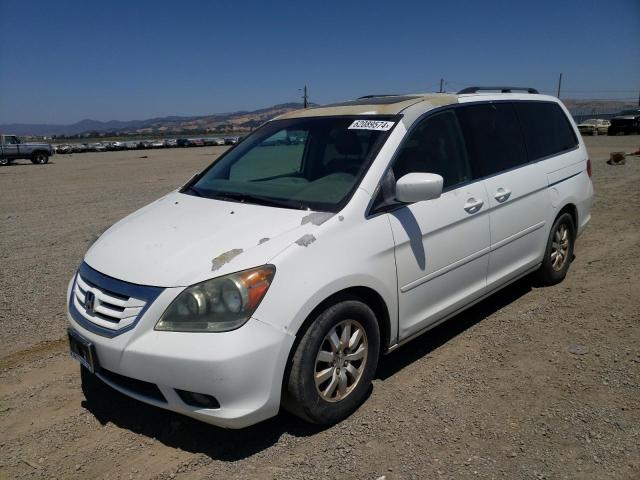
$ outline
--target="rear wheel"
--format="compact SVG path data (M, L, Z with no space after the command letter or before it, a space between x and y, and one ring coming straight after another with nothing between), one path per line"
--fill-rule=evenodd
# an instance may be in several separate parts
M283 406L292 413L310 422L325 425L337 423L355 411L367 396L376 369L380 347L380 336L378 323L375 314L367 305L356 299L349 299L335 303L317 316L303 336L293 356L290 373L285 384L286 391Z
M47 154L42 152L38 152L34 154L32 158L32 162L36 164L44 164L48 163L49 158Z
M9 159L4 157L0 157L0 166L5 166L9 164Z
M554 285L560 282L565 278L573 257L574 246L576 234L576 230L573 218L570 214L565 212L557 218L552 227L546 248L543 261L538 273L538 280L544 285Z

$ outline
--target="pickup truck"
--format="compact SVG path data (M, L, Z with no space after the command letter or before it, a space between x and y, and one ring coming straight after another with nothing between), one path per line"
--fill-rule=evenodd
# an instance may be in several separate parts
M47 164L50 156L54 154L54 149L50 144L42 143L25 143L18 137L14 135L5 135L3 133L0 137L0 166L7 165L17 159L28 159L35 164Z
M626 134L631 133L640 133L640 108L636 109L624 110L619 114L611 119L611 124L608 130L608 135L616 135L620 133Z

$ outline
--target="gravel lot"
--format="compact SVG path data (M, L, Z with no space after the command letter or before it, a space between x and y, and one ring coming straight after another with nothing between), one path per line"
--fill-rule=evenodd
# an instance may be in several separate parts
M354 416L326 431L311 427L286 414L242 431L226 431L138 403L109 390L99 391L100 401L87 403L80 389L79 368L66 354L64 305L66 284L91 242L113 222L178 186L222 152L225 147L58 155L46 167L24 162L0 169L0 327L0 478L155 478L159 479L244 478L338 478L357 479L496 478L515 479L640 479L640 157L628 157L626 166L606 166L609 151L632 151L640 147L640 136L600 137L586 138L593 164L596 198L591 225L577 243L575 261L564 283L550 288L536 289L526 278L383 359L370 398Z

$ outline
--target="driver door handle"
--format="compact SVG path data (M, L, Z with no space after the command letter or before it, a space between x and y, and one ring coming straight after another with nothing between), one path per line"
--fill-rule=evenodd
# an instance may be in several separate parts
M467 201L464 206L464 210L471 214L475 213L481 209L484 203L482 200L478 200L472 197L467 200Z
M507 201L511 194L511 191L502 187L501 187L499 188L498 188L494 196L495 199L500 203Z

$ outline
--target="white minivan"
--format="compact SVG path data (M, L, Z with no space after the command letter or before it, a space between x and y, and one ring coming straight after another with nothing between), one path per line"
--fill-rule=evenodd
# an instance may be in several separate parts
M241 428L276 415L281 406L310 422L332 425L352 413L366 397L380 357L532 271L543 285L563 280L572 260L575 239L589 223L593 192L590 163L584 143L568 112L557 98L537 94L535 90L510 87L469 88L455 94L370 95L354 101L290 112L266 123L181 187L116 223L91 246L67 290L71 355L80 360L84 390L105 384L131 397L223 427Z

